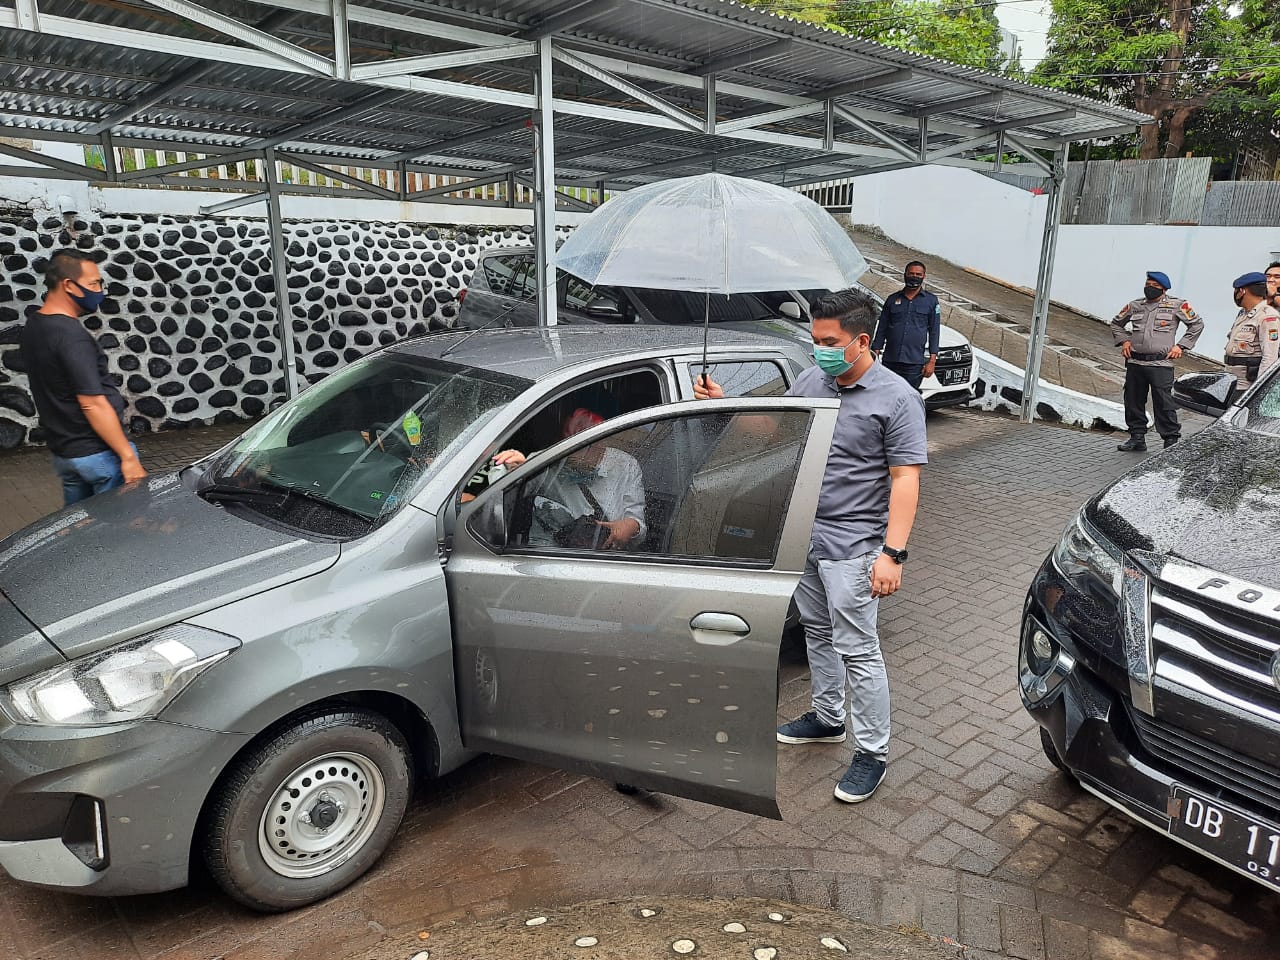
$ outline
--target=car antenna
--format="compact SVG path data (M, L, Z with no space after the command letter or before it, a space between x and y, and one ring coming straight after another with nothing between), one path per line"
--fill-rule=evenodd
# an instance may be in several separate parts
M459 340L446 348L440 355L441 360L465 343L472 337L491 326L499 320L504 320L516 307L529 302L531 297L527 296L514 302L506 309L468 333Z

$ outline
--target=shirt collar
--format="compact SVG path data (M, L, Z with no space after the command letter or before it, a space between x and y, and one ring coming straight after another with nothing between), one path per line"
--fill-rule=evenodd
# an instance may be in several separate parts
M878 378L880 371L876 370L883 365L874 362L869 369L856 381L848 386L843 386L837 383L834 377L824 373L822 375L822 379L825 385L834 392L838 393L851 391L862 388L866 388L872 380Z

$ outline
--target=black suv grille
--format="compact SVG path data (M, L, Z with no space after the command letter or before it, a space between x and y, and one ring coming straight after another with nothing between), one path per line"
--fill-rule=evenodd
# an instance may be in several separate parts
M1188 732L1130 709L1129 716L1142 745L1153 756L1232 792L1260 803L1271 810L1280 813L1280 774L1271 769L1264 768L1255 761Z

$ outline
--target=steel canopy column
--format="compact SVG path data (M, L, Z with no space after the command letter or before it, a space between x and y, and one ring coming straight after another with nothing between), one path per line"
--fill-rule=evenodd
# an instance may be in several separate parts
M1023 395L1020 418L1023 423L1033 422L1035 415L1036 392L1047 331L1051 286L1062 203L1062 188L1065 177L1065 168L1068 145L1064 145L1054 153L1047 197L1047 206L1038 268L1031 329L1029 335L1026 367L1024 372Z
M556 208L555 173L552 39L546 37L538 40L538 68L536 76L536 101L534 130L535 144L535 182L534 215L535 250L538 288L537 306L540 324L553 325L557 323L555 252L555 212Z
M280 187L274 149L266 149L264 153L264 174L267 186L267 205L272 268L276 297L276 309L282 368L286 398L291 399L298 394L293 333L293 319L287 279Z

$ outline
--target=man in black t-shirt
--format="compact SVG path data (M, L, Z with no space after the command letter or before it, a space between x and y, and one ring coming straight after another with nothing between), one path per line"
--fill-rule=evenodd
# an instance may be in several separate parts
M142 479L147 475L122 425L123 399L109 378L106 356L79 318L96 311L105 297L101 273L91 256L76 250L59 250L51 256L46 272L47 291L43 305L30 315L20 335L19 346L27 370L32 396L68 505L113 488Z

